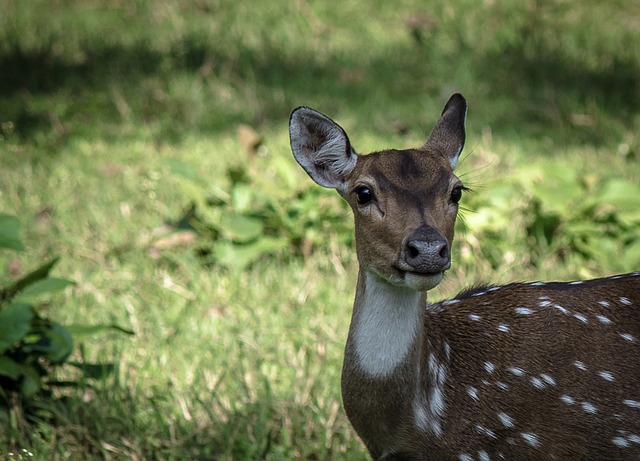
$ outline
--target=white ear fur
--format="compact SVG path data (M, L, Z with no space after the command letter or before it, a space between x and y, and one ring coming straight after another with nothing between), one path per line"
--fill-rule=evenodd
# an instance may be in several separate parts
M343 129L329 118L318 112L306 107L299 107L292 112L290 120L290 139L292 152L297 161L315 182L322 186L336 189L341 192L345 192L348 176L356 166L357 155L353 150L346 134Z
M465 142L465 123L467 107L466 99L460 94L456 93L450 97L444 108L442 113L433 130L424 148L429 149L436 150L447 156L452 167L455 170Z

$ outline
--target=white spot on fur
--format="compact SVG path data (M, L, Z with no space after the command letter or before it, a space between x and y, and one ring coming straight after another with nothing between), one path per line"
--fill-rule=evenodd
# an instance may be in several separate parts
M584 323L588 323L588 320L586 316L580 313L575 313L574 316L575 318Z
M640 444L640 436L633 434L630 435L626 438L633 443L638 444Z
M611 382L615 381L615 379L612 373L608 371L599 371L598 374L601 378L607 381Z
M445 364L438 361L433 353L429 355L428 364L428 370L431 383L431 387L430 394L428 398L428 404L427 413L428 423L432 433L437 436L442 436L442 430L440 420L444 415L445 408L444 393L444 385L446 380L447 372Z
M635 341L635 337L632 335L628 333L621 333L620 336L622 339L628 342L633 342Z
M519 307L515 308L515 310L516 313L522 315L531 315L535 313L536 312L532 309L527 307Z
M544 286L545 284L544 282L538 281L536 282L534 282L530 283L530 286Z
M444 351L446 359L449 360L451 355L451 348L448 342L445 341L444 344Z
M461 301L458 299L452 299L450 300L446 300L442 302L442 305L445 306L451 305L457 303Z
M619 300L622 304L626 305L630 305L633 303L626 297L620 297Z
M537 389L542 389L546 387L545 383L539 378L537 377L531 377L530 380L534 387L539 388Z
M525 372L522 368L516 367L511 367L506 370L508 371L512 374L516 376L522 376L526 373Z
M625 448L629 446L629 442L623 437L614 437L612 440L613 443L617 446L623 448Z
M496 368L495 364L491 362L485 362L484 364L484 368L486 372L490 374L494 373L494 372Z
M423 431L428 431L430 427L429 422L429 418L426 409L417 401L413 401L413 407L414 419L417 426Z
M563 402L569 405L571 405L575 404L575 399L572 397L568 395L562 395L560 398Z
M508 325L503 323L498 325L497 329L502 332L508 332L510 329Z
M383 378L391 375L397 366L402 363L409 351L416 337L420 321L420 293L409 289L392 285L382 280L377 276L366 272L366 288L358 316L354 319L356 323L354 328L355 338L355 349L361 367L370 376L376 378Z
M558 304L554 304L554 306L553 307L558 310L562 313L566 315L567 315L570 313L569 310L568 310L562 306Z
M556 384L555 381L550 375L542 373L540 376L546 383L550 385L554 385Z
M597 408L592 404L588 402L582 402L580 405L584 411L588 413L593 414L597 413Z
M596 314L597 319L603 324L607 325L612 323L612 320L603 315L598 314L597 316Z
M478 452L478 460L481 461L490 461L490 458L487 452L483 450L482 450Z
M546 307L552 304L553 303L549 300L543 300L538 303L539 308L540 307Z
M496 382L496 385L499 389L504 390L508 389L510 387L507 384L501 381L497 381L499 382Z
M579 285L584 283L584 281L573 281L568 283L571 285Z
M500 421L503 425L504 426L508 428L513 428L515 425L515 421L512 417L507 414L503 412L498 412L497 415Z
M583 362L579 361L575 361L574 364L575 367L583 371L586 371L587 369L586 365Z
M461 461L474 461L473 457L470 455L466 453L463 453L458 455L458 460Z
M601 305L607 308L611 307L610 306L610 302L605 300L600 300L602 301L597 302Z
M469 319L473 321L479 321L483 318L480 315L476 314L469 314Z
M472 386L468 386L467 389L467 393L473 400L478 401L479 401L479 398L478 389Z
M521 433L522 438L531 446L534 447L538 447L540 444L539 437L534 433L529 432L527 433Z
M477 432L490 438L495 440L497 437L494 431L491 430L479 425L476 425L476 430Z
M623 404L632 408L640 408L640 402L634 400L630 400L627 399L623 400Z

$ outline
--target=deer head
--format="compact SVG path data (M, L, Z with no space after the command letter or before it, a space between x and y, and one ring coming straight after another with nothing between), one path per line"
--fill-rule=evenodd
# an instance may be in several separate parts
M408 287L420 291L432 289L440 282L451 261L451 246L458 206L464 187L454 173L465 139L466 101L462 95L456 94L451 97L427 142L419 148L403 150L388 150L363 156L356 153L343 129L329 118L307 107L301 107L293 111L290 120L291 147L296 159L313 180L321 186L336 189L352 208L354 214L357 255L362 268L395 285Z

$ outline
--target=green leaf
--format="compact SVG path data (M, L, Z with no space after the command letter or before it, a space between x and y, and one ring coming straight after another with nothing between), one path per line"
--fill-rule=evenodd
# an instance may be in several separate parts
M270 237L265 237L250 244L242 245L235 244L228 242L223 242L217 245L215 249L215 255L218 263L223 266L236 271L241 271L264 255L273 253L287 246L286 239L278 239Z
M252 186L247 184L239 183L235 184L231 192L232 205L234 209L239 212L243 212L250 211L252 207L255 198L255 194Z
M117 331L125 334L132 335L136 334L131 330L127 329L115 324L99 324L97 325L67 325L66 330L71 334L75 341L79 341L86 338L94 336L96 334L111 331Z
M0 352L3 352L26 336L30 328L33 315L32 305L23 303L13 303L0 310Z
M21 385L21 392L24 397L31 397L37 393L41 388L40 377L37 370L32 366L25 366L21 366L23 378Z
M167 159L166 163L172 173L176 174L183 177L200 184L207 184L200 176L195 168L190 164L181 161L176 159Z
M602 191L598 196L598 202L614 205L615 207L627 210L637 210L640 206L640 187L636 184L630 181L623 179L612 179L606 183Z
M24 246L19 236L20 230L20 225L18 219L14 216L6 214L0 214L0 248L7 248L19 251L24 251Z
M37 341L23 345L23 350L27 353L35 353L44 355L53 363L62 363L72 353L73 347L73 341L71 336L67 330L59 324L51 322L45 328L37 337Z
M46 278L53 267L58 261L60 258L56 257L15 282L9 289L15 292L22 290L29 285L39 280Z
M22 372L20 365L8 357L4 356L0 356L0 375L7 377L11 379L16 380L21 376Z
M66 279L58 278L45 278L34 282L18 293L16 300L35 303L42 299L42 295L49 294L53 292L60 291L71 285L75 285L75 282Z
M264 228L262 223L259 219L235 213L233 214L226 214L222 216L218 225L220 230L225 236L228 239L240 243L248 242L256 239L262 235Z
M564 174L562 169L549 170L543 181L533 183L532 187L532 191L534 195L541 203L543 210L547 210L554 213L564 214L566 210L570 210L575 207L575 203L579 202L583 195L583 188L577 179L572 174Z
M81 370L85 377L93 379L104 379L110 375L115 371L115 365L111 363L106 363L90 364L75 362L67 362L71 365Z
M510 222L509 216L502 210L496 207L480 207L472 213L465 215L465 220L469 227L475 233L487 231L500 231L506 228Z

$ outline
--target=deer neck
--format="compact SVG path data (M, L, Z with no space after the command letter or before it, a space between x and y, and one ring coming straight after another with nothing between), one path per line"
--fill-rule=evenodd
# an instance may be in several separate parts
M355 361L358 368L370 379L386 380L403 364L421 355L426 298L424 294L407 288L392 285L373 273L360 269L352 321L349 336L351 359ZM415 367L409 367L409 371L419 372L419 363L415 363Z

